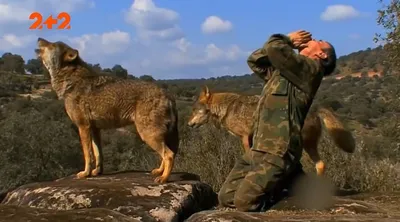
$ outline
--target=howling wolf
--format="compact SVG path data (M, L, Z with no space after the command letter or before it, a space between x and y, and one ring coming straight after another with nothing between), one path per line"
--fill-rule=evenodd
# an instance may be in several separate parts
M51 86L57 94L59 99L63 99L66 111L70 119L78 128L85 161L85 169L77 174L77 178L83 178L90 175L95 176L101 174L103 170L103 159L100 135L100 129L118 128L134 124L142 140L158 153L162 159L160 167L153 170L152 174L156 176L155 182L162 183L167 182L174 164L175 155L178 151L179 139L177 124L178 120L175 99L164 90L153 83L137 80L122 79L114 76L101 75L92 70L80 57L78 50L74 49L62 42L51 42L39 37L35 52L49 72L51 79ZM91 150L95 159L95 167L91 171Z

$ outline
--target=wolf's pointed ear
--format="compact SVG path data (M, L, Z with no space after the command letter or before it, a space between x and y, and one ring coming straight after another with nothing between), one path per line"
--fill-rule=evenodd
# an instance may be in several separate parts
M78 50L72 49L68 49L64 57L64 60L67 62L71 62L75 60L78 56L79 54Z
M210 97L210 92L207 86L204 86L201 92L199 97L201 101L206 102Z
M210 97L210 92L208 87L207 86L206 84L203 88L204 95L208 98Z

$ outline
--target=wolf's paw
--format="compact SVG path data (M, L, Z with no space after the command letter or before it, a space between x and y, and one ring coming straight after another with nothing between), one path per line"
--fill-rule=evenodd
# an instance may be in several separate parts
M161 175L163 173L163 169L157 168L155 170L154 168L151 172L152 175L157 176Z
M85 172L87 171L82 171L80 172L76 175L78 179L80 179L85 178L89 176L89 171Z
M93 176L97 176L102 174L102 170L99 166L99 168L96 168L91 171L91 175Z
M158 176L160 177L156 177L154 181L156 183L161 183L162 184L167 182L168 178L169 177Z

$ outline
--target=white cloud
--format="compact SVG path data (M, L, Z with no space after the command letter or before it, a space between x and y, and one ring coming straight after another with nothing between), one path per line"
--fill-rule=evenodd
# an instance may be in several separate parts
M131 6L129 11L126 16L127 21L132 24L138 27L150 30L160 30L168 28L175 24L179 18L179 14L174 11L168 9L160 8L156 7L152 0L135 0Z
M34 42L37 38L35 35L17 36L13 34L4 34L0 39L0 51L8 51L23 48L27 47L30 44Z
M182 30L181 30L179 26L176 25L170 28L159 30L139 30L138 35L140 39L145 40L159 40L172 41L180 38L184 36L184 34Z
M327 7L324 12L321 13L321 19L325 21L333 21L344 20L358 17L362 14L352 6L348 5L331 5Z
M219 63L223 63L236 61L249 55L238 46L234 44L226 47L219 47L212 43L208 44L204 46L199 45L195 45L189 42L185 39L181 39L176 41L175 47L170 49L168 55L165 62L171 66L179 67L179 66L183 67L193 65L219 65Z
M188 48L192 46L192 45L186 38L182 38L178 40L174 42L174 43L178 49L182 52L184 52L184 53L188 51Z
M150 0L135 0L128 10L124 11L124 18L126 22L134 27L133 35L129 29L125 30L119 29L96 33L89 32L82 35L71 35L70 32L30 31L26 28L27 24L17 14L29 13L38 8L38 0L31 0L9 1L0 0L1 5L8 5L0 9L0 19L7 20L5 24L0 24L0 51L20 54L27 60L33 58L37 37L43 37L51 41L62 41L79 50L81 56L85 61L93 64L98 63L104 68L119 64L128 69L129 73L136 75L151 74L156 78L196 78L234 74L249 73L245 60L249 53L234 44L228 44L219 45L213 43L205 44L199 44L186 38L179 24L179 14L172 10L158 7ZM77 10L83 7L91 7L90 0L72 0L67 2L71 10ZM58 4L62 4L61 0L42 0L46 3L47 10L51 10ZM1 33L2 29L8 33ZM41 14L45 12L40 10Z
M108 32L101 34L86 34L79 37L75 37L68 40L71 42L71 46L79 50L80 54L84 57L91 57L98 58L105 55L109 56L115 54L121 53L125 51L131 42L131 38L129 33L118 30L116 31Z
M231 22L228 20L224 20L217 16L210 16L205 19L201 26L202 32L208 34L226 32L232 30L233 26Z
M17 5L5 4L0 2L0 24L4 23L13 22L25 22L29 20L29 16L32 12L32 11L25 8L18 7Z
M195 78L206 77L229 74L243 74L249 72L246 63L246 57L250 54L235 44L224 46L220 46L211 43L205 45L201 45L193 43L184 38L182 38L167 44L160 42L154 42L150 45L145 45L138 43L133 43L130 48L132 53L122 58L121 64L133 74L144 74L149 73L153 74L155 78ZM218 69L219 73L216 73Z
M183 33L181 29L178 25L179 19L179 14L173 10L162 8L157 7L152 0L134 0L130 8L125 14L125 21L130 24L137 28L139 37L145 40L153 39L166 40L175 40L183 37Z

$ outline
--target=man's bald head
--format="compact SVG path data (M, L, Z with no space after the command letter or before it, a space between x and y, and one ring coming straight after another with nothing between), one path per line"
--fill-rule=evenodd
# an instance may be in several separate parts
M336 53L334 48L329 42L320 40L312 40L307 43L305 47L301 49L299 49L299 53L310 58L319 60L323 66L324 70L324 75L326 76L332 74L336 67L336 62L337 58Z

